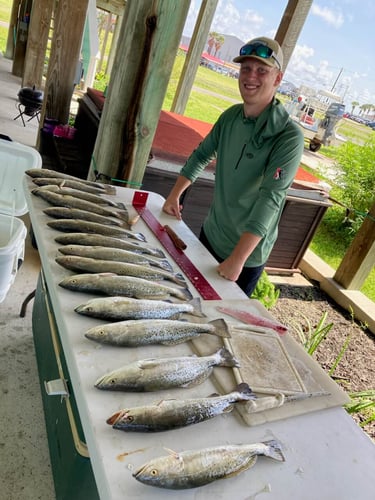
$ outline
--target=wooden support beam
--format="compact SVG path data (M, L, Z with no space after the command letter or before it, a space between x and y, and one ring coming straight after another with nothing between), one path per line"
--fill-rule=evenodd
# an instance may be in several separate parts
M93 169L110 179L125 180L121 185L131 187L140 186L148 160L162 105L191 0L139 0L127 3L119 36L114 64L98 131L89 177L93 176Z
M29 17L31 12L32 4L32 0L21 0L18 13L16 28L15 46L14 53L12 69L12 74L21 78L23 74L26 50L29 31Z
M199 66L202 52L203 52L218 2L218 0L203 0L200 9L184 64L171 108L172 111L183 115L192 89L197 70Z
M45 116L56 119L63 124L68 123L69 113L71 100L74 89L74 80L76 73L80 54L81 44L88 4L88 0L59 0L55 15L55 20L50 59L48 67L41 121L43 124Z
M13 0L11 13L10 17L9 24L7 39L6 48L4 56L9 59L13 59L14 55L15 45L16 32L17 28L18 13L21 1L22 0Z
M308 13L312 4L312 0L289 0L276 34L275 38L283 49L284 61L283 72L286 69L293 51L294 50L299 36L308 15Z
M347 251L334 276L334 279L345 288L349 290L360 290L364 282L375 264L375 202L368 214Z
M32 87L34 84L37 89L41 89L44 69L46 51L53 8L53 3L49 0L34 0L32 8L27 46L22 83L22 87Z

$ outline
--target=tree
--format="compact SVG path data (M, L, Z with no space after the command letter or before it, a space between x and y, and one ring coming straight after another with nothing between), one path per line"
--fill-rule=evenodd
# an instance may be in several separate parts
M215 57L217 53L223 44L225 39L224 36L216 32L210 32L208 36L209 36L207 44L208 44L208 51L207 49L208 54L212 55L212 51L214 47L215 49L214 55Z
M351 110L351 114L354 114L354 110L359 104L359 102L355 101L354 100L351 104L352 108Z

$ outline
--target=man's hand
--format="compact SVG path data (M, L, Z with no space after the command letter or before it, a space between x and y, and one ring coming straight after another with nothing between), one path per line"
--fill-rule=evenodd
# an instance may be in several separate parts
M219 275L228 280L233 281L237 281L243 268L242 264L237 260L231 256L230 256L219 264L217 268Z
M173 197L168 197L165 202L162 208L163 212L176 217L179 220L183 219L181 213L183 206L179 203L178 199L172 198Z

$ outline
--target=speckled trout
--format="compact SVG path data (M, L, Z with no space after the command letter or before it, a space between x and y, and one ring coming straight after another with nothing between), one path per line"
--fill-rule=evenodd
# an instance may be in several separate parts
M187 288L179 287L172 285L162 284L158 282L130 276L119 276L115 274L107 273L91 273L87 274L83 273L64 278L59 284L62 287L74 291L113 296L130 297L138 299L152 299L165 300L174 297L184 301L192 300L192 294Z
M115 187L107 185L105 188L97 185L93 186L91 183L89 184L83 180L79 179L67 179L55 177L38 177L33 179L33 183L38 186L54 185L67 187L87 192L93 194L107 194L111 195L115 194Z
M128 223L120 219L101 215L85 210L68 207L62 207L54 206L44 209L43 211L47 216L52 217L56 219L73 219L84 220L96 223L107 225L112 225L120 227L124 227L129 228Z
M153 258L149 256L127 250L102 246L72 245L66 245L57 249L64 255L74 255L82 257L86 257L96 259L126 262L143 265L151 265L165 270L170 272L174 271L171 265L166 259Z
M128 223L128 214L126 210L118 210L111 207L104 206L97 203L93 202L67 194L61 194L61 192L55 192L44 187L40 187L38 188L32 189L31 193L41 198L51 205L58 207L63 207L74 208L84 210L108 217L116 217Z
M108 184L104 184L97 182L81 179L77 177L53 170L49 169L42 168L38 169L33 167L33 169L29 169L25 171L26 174L33 178L47 177L63 179L68 179L78 181L87 185L92 186L96 188L100 188L108 194L116 194L116 188Z
M72 232L89 233L94 233L96 234L119 238L129 238L141 241L145 241L146 239L144 235L140 233L136 233L121 227L110 226L87 221L80 219L60 219L47 222L47 226L60 231L72 233Z
M198 297L189 302L181 303L174 303L160 300L144 299L138 299L115 296L102 298L92 299L87 302L76 307L75 311L80 314L107 320L119 321L129 319L150 319L177 318L184 313L199 317L206 317L201 308L201 304Z
M86 337L97 342L116 346L129 347L133 347L158 344L167 345L174 345L182 343L205 334L214 335L224 338L229 338L230 334L228 325L224 319L219 318L205 323L197 323L177 320L161 319L130 320L107 324L99 325L88 330L85 334Z
M107 419L107 424L111 425L115 429L130 432L157 432L175 429L202 422L209 419L216 417L222 414L232 412L236 403L243 402L256 399L256 395L252 391L250 387L246 383L242 383L237 386L236 390L224 395L214 395L204 398L163 400L155 404L120 410Z
M200 357L195 355L170 358L152 358L140 360L130 363L99 378L95 383L95 387L104 390L136 392L145 392L162 390L174 388L189 388L200 384L210 376L215 366L226 367L238 367L239 363L226 348L222 348L214 354Z
M56 242L63 245L71 245L69 244L92 246L103 246L113 248L129 250L141 254L145 254L161 258L165 258L165 254L161 249L148 246L137 241L130 241L114 237L106 236L99 234L74 232L58 235L55 239Z
M134 478L145 484L162 488L175 489L185 489L199 487L210 483L216 480L234 476L254 466L259 455L265 456L278 461L286 461L279 443L276 439L264 442L252 444L226 445L180 452L172 452L168 455L152 459L141 467L133 474Z
M78 189L68 187L63 185L52 184L48 185L40 186L40 189L51 191L58 194L65 196L70 196L101 205L125 209L125 205L104 197L100 194L89 193Z
M58 264L66 268L77 272L94 273L114 273L118 275L131 276L152 280L165 280L173 282L181 286L185 286L185 280L181 274L177 274L150 266L141 265L132 263L82 257L75 255L65 255L60 257L56 257L55 260Z

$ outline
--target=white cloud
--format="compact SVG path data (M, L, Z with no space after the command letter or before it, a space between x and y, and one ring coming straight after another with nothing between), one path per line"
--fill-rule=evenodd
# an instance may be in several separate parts
M318 5L313 3L311 9L311 14L315 15L319 17L324 20L328 24L333 26L336 28L340 28L344 22L344 17L341 12L332 10L327 7L322 7Z

